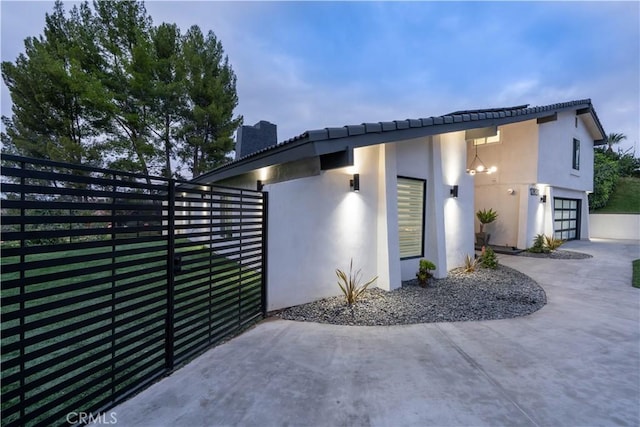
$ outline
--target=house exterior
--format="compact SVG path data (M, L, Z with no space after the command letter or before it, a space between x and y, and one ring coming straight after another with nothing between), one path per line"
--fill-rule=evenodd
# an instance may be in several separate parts
M238 136L237 159L195 179L196 183L226 185L268 191L268 309L272 310L339 294L335 273L336 268L347 269L352 258L355 267L362 269L363 280L378 275L377 286L389 290L400 287L402 281L415 278L420 258L430 259L436 266L435 278L446 277L448 271L463 264L465 256L474 254L475 210L489 207L500 212L499 220L491 225L492 243L527 248L536 234L543 233L569 238L588 238L587 193L593 189L593 144L601 144L606 135L591 103L588 99L537 107L520 106L496 109L461 111L437 117L355 125L309 131L279 144L274 140L275 125L265 122L243 127ZM496 173L470 175L467 170L476 153L484 164L496 166Z

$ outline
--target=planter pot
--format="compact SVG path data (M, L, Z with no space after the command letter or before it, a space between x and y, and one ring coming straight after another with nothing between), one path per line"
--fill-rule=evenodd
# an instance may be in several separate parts
M490 237L490 233L480 232L476 233L475 232L476 240L476 245L481 246L488 246L489 244Z

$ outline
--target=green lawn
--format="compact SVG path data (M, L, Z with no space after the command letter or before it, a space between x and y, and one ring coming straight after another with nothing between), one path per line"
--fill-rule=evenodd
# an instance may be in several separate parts
M634 260L632 264L633 268L632 277L632 285L637 288L640 288L640 259L636 259L638 260Z
M636 214L640 213L640 178L630 177L619 178L614 191L609 200L607 206L596 210L593 212L598 214L602 213L623 214Z

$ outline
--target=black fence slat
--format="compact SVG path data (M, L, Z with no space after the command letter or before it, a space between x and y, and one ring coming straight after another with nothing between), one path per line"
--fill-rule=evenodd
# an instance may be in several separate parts
M267 193L191 182L2 154L0 189L3 213L0 229L1 251L0 342L3 397L0 408L2 425L65 425L67 412L99 413L117 404L222 340L265 316L265 259Z

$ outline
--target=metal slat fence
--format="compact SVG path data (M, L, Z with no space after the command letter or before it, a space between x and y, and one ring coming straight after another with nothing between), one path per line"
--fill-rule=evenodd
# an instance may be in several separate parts
M120 402L220 340L239 331L264 316L265 302L266 194L254 191L197 185L193 183L87 167L2 155L1 210L1 354L2 425L68 425L68 413L96 414Z

